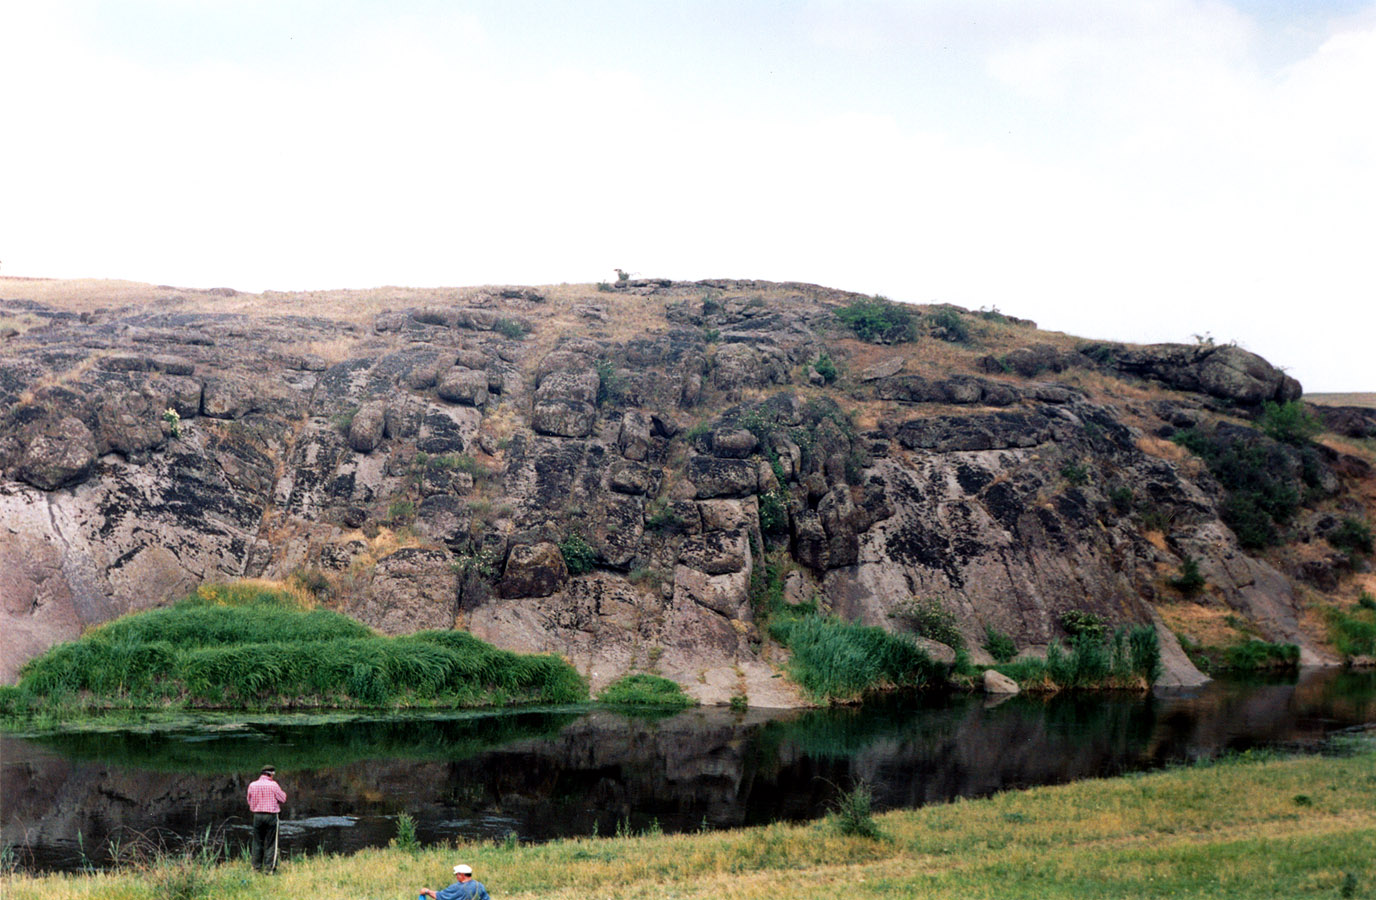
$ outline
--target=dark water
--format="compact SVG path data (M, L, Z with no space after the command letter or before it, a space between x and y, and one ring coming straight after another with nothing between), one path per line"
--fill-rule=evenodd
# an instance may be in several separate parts
M414 816L421 842L504 837L513 831L522 841L630 830L684 831L816 818L842 789L869 782L880 808L912 807L1020 787L1117 774L1256 748L1316 748L1336 731L1376 722L1376 674L1318 670L1287 681L1218 682L1177 695L1012 698L996 705L965 695L890 700L857 709L780 712L697 710L662 718L554 710L375 720L267 722L177 730L0 738L1 841L27 869L69 869L109 863L112 850L209 834L237 849L247 838L244 791L263 763L272 762L289 797L282 821L282 853L355 850L385 843L395 835L398 812Z

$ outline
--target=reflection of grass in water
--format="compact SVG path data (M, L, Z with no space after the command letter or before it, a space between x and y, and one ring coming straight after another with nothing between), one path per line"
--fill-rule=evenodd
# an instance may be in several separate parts
M427 720L345 721L320 724L256 724L246 731L228 734L209 732L83 732L46 735L28 739L69 759L95 761L107 765L146 770L206 774L253 771L268 761L285 771L325 768L374 759L460 760L518 741L552 739L580 716L581 712L525 712L507 715L489 715Z
M787 721L771 721L762 726L755 740L755 748L760 758L778 760L779 748L786 745L794 751L818 759L843 759L851 757L882 741L898 741L928 747L949 738L972 708L973 698L965 695L953 695L916 707L912 699L886 698L858 707L811 710Z

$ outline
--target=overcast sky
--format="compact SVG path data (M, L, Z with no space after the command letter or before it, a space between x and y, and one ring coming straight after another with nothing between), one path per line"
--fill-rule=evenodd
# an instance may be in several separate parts
M140 0L81 2L0 0L0 275L112 278L243 290L608 281L617 266L645 276L802 280L905 300L991 307L1081 336L1136 341L1234 340L1288 369L1309 391L1376 390L1376 2L1193 2L1189 0L848 2L340 2Z

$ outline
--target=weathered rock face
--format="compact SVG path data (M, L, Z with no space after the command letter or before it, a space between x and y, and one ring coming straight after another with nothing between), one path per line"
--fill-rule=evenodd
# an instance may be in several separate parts
M1262 638L1298 643L1309 663L1333 659L1304 623L1295 578L1338 591L1352 572L1315 554L1246 551L1223 519L1230 497L1200 463L1161 438L1183 428L1257 434L1234 411L1298 396L1298 384L1238 347L1060 345L1028 323L1004 318L1011 345L947 350L965 363L940 370L917 345L863 346L840 327L834 310L855 297L813 286L717 281L692 284L642 282L613 297L594 291L557 300L527 289L401 292L364 324L321 317L215 313L215 298L151 289L147 304L75 313L18 298L0 305L42 323L0 343L0 677L12 681L24 660L100 621L177 598L205 581L318 571L329 586L322 601L390 634L460 626L505 648L563 653L598 687L628 671L658 670L709 703L744 694L758 707L801 703L758 621L751 581L787 561L786 603L818 602L841 617L891 629L906 627L897 613L913 598L940 600L979 660L986 627L998 629L1029 654L1065 638L1064 613L1091 612L1111 624L1156 624L1172 684L1199 678L1159 613L1185 601L1169 584L1188 556L1209 585L1198 606L1243 617ZM1290 529L1296 540L1321 540L1345 515L1372 518L1370 462L1329 450L1273 454L1311 504ZM577 535L594 571L572 576L559 546ZM824 351L842 367L837 382L813 384L807 373ZM618 338L620 316L634 317L632 339ZM1121 393L1095 385L1145 378Z

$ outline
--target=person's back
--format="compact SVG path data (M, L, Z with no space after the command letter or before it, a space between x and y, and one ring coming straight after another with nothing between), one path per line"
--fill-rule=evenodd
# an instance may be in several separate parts
M460 864L453 867L453 872L455 879L454 883L438 891L425 888L421 889L418 900L428 897L432 900L491 900L484 884L472 879L472 870L468 865Z

